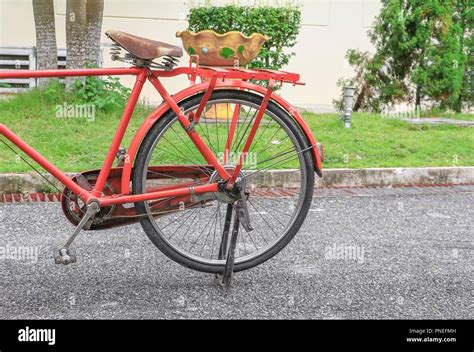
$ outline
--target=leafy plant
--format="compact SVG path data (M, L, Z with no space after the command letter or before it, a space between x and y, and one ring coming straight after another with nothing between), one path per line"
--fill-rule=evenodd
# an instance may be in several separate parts
M130 94L130 89L122 85L118 77L108 77L105 79L101 79L97 77L87 77L84 84L82 80L77 80L73 83L72 90L72 95L81 103L93 104L98 109L102 111L110 111L116 108L122 107L126 102Z
M213 30L221 34L231 31L239 31L248 36L254 33L261 33L271 38L264 44L258 56L254 61L250 63L249 67L254 68L268 68L277 70L288 64L291 57L295 55L294 52L288 51L296 44L296 40L300 29L301 11L299 7L294 5L287 5L278 7L264 6L252 6L227 5L225 6L199 6L191 9L188 17L189 25L189 29L195 32L208 29ZM221 54L227 57L231 53L227 51Z
M362 52L351 49L346 54L346 58L350 65L354 67L355 75L352 79L342 78L338 80L337 85L341 89L341 94L338 100L334 100L333 103L339 110L343 110L343 86L350 85L356 86L353 111L380 111L387 106L402 102L406 99L408 88L404 81L389 76L385 70L381 69L381 63L376 61L380 59L368 52Z
M69 93L66 92L65 86L56 79L49 81L47 85L43 88L39 89L38 92L39 93L41 92L44 99L46 103L57 104L69 100L68 97Z
M94 105L98 111L107 112L122 110L130 95L130 89L122 85L118 77L108 77L104 79L96 77L86 77L86 79L78 79L73 82L70 92L66 89L65 85L57 80L51 81L46 87L42 89L42 95L47 102L53 104L60 104L67 102L80 105L85 104Z
M350 49L346 56L349 62L356 69L356 75L352 80L357 82L356 103L355 110L379 111L383 107L401 102L414 103L418 108L422 104L443 110L451 109L459 112L464 107L472 106L474 100L473 93L474 13L470 0L427 1L423 0L384 0L382 9L369 35L376 50L374 54Z

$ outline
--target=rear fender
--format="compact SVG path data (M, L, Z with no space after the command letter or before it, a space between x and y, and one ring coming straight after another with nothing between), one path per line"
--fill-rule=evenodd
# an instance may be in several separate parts
M122 194L128 194L130 191L130 183L132 170L135 158L142 141L153 126L162 116L172 108L165 102L155 109L143 122L137 131L130 145L124 162L122 178ZM302 117L294 107L277 94L272 94L272 101L290 114L294 120L299 126L306 137L308 144L311 148L315 171L321 178L322 174L322 157L318 149L318 145L309 127ZM224 80L216 83L215 89L236 89L238 88L256 93L260 95L265 95L267 89L255 84L238 80ZM197 94L202 93L208 90L210 83L206 82L193 85L171 96L178 104L191 97Z

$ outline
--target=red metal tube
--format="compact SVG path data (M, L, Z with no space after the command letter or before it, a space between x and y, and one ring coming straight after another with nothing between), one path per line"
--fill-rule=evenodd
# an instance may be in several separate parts
M105 76L110 75L114 76L125 75L138 75L144 70L141 68L132 67L128 68L100 68L78 69L45 70L4 70L0 71L0 79L30 78L41 78L64 77L98 76Z
M149 72L147 68L142 68L141 72L138 76L127 104L124 111L115 135L112 142L98 178L91 195L96 197L100 197L108 177L117 153L124 136L130 120L144 84L148 73Z
M216 77L212 77L210 81L209 87L203 97L194 117L194 121L196 124L199 123L200 118L205 108L207 103L213 92L216 84Z
M256 133L269 102L270 102L273 92L274 84L274 80L270 80L267 89L266 93L263 99L260 107L257 113L255 120L241 154L238 163L235 168L234 172L227 185L228 189L232 188L242 168L244 161L245 163L246 156L255 136Z
M70 189L76 194L84 201L87 202L90 197L90 193L86 190L82 188L68 177L67 175L57 168L46 159L34 149L25 142L18 136L16 135L4 125L0 123L0 134L5 136L9 140L13 143L21 150L47 171L51 174L63 184Z
M183 196L203 193L218 192L218 183L213 183L200 186L192 187L185 187L178 189L154 192L135 195L124 196L114 197L103 197L99 198L100 206L108 206L114 204L119 204L139 202L151 200L156 200L164 198L179 196Z
M229 133L227 137L227 139L224 154L224 159L223 163L227 165L230 156L233 139L235 132L239 116L240 116L240 104L239 104L235 106L235 110L232 119L230 126Z
M227 180L230 176L224 168L217 159L213 153L195 130L194 128L190 128L192 124L188 121L183 112L177 104L175 100L171 97L158 79L153 75L148 77L150 81L173 111L177 114L179 120L185 129L188 135L196 147L207 162L212 165L219 175L223 180Z

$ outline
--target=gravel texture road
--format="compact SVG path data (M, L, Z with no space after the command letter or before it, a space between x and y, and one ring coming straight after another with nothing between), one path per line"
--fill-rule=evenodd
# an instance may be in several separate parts
M138 225L99 232L80 234L74 245L78 255L78 263L66 267L53 264L53 250L63 243L74 228L62 217L59 204L0 205L0 319L72 319L107 318L115 319L142 318L252 318L367 319L474 319L473 257L474 223L474 193L472 188L465 192L391 192L377 191L355 194L315 197L308 217L298 235L281 253L261 266L235 275L230 293L226 295L215 283L212 275L195 272L175 264L157 250ZM21 247L30 247L29 257L12 254Z

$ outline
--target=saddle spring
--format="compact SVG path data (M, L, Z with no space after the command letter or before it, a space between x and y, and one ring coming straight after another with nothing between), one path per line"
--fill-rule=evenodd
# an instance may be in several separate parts
M111 47L110 52L111 57L112 61L118 61L130 64L134 66L141 67L148 67L153 68L162 69L166 71L171 71L179 62L177 58L170 56L166 56L162 57L162 62L160 63L150 60L139 58L132 54L128 52L124 51L123 47L118 44L114 42Z

